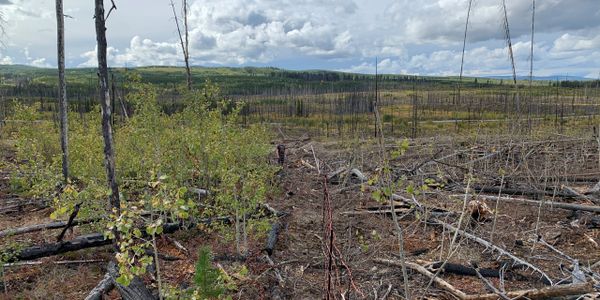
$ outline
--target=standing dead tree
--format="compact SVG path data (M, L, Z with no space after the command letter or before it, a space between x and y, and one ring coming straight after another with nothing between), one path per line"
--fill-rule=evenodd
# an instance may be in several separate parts
M104 142L104 152L108 186L111 190L110 201L111 206L114 214L121 215L119 192L116 176L115 167L115 159L114 142L111 122L112 108L108 80L107 53L106 25L106 19L116 7L115 2L111 0L112 5L105 17L104 0L95 0L95 24L97 43L98 73L100 85L100 98L102 114L102 131ZM117 286L123 299L152 299L154 298L139 278L135 277L128 287L117 284ZM118 271L114 263L109 265L109 274L113 279L117 278ZM115 246L120 237L116 229L114 229L115 239Z
M530 58L530 65L529 82L529 86L531 89L533 77L533 70L534 50L534 42L535 22L535 13L536 5L535 0L532 0L532 16L531 31Z
M108 185L111 190L110 201L111 206L116 214L120 216L120 205L119 192L115 170L115 159L114 142L111 121L112 110L108 80L107 53L107 46L104 7L104 0L95 0L95 23L97 42L98 73L100 85L100 98L102 114L102 131L104 142L104 154ZM112 1L113 5L106 16L110 15L111 11L117 8Z
M59 103L60 129L60 138L62 154L62 171L65 183L67 182L69 175L68 141L68 107L66 91L65 68L64 37L64 25L63 0L56 0L57 35L57 54L59 85L58 89Z
M184 33L182 34L181 28L179 23L179 19L177 14L173 0L171 0L170 3L175 21L178 34L180 41L184 59L186 69L187 89L192 91L192 79L190 66L189 61L189 41L188 18L188 9L187 0L183 0L182 4L184 27Z

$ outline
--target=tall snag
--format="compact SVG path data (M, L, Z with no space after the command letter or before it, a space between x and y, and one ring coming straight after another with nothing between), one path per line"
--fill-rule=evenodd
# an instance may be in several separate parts
M116 210L116 214L120 216L120 203L118 186L115 171L115 155L111 119L112 109L108 81L107 54L107 46L104 7L103 0L95 0L95 23L97 43L98 72L100 87L100 99L102 114L102 131L104 142L104 154L108 185L111 190L110 203L113 209ZM109 12L115 7L113 2L113 6Z
M59 84L58 88L59 104L60 132L60 138L62 154L62 171L65 183L67 182L69 175L68 143L68 106L66 92L65 69L64 40L64 25L63 0L56 0L57 35L57 55Z

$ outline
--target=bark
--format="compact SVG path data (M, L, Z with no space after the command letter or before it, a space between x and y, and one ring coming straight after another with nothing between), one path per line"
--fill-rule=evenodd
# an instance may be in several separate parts
M108 185L111 191L110 200L111 206L117 215L120 215L120 206L119 191L116 177L115 166L115 157L113 135L111 121L112 110L108 82L107 51L107 46L105 20L104 0L95 0L95 23L97 43L98 73L100 85L100 98L102 113L102 131L104 142L104 156Z
M137 300L156 299L152 293L146 287L141 279L137 276L132 280L128 286L124 286L116 282L116 280L119 276L118 266L114 262L110 262L108 268L108 272L110 276L118 290L124 300Z
M93 288L85 299L86 300L102 300L104 294L108 293L108 292L114 288L114 282L112 278L109 273L106 273L104 277L103 278L94 289Z
M266 246L264 250L268 253L269 257L270 256L272 255L278 238L281 228L282 227L280 223L274 223L272 226L268 236Z
M60 132L60 139L62 154L62 166L63 178L66 184L69 176L68 143L68 106L66 92L65 67L64 40L64 23L63 0L56 0L57 35L58 74L59 84L58 92L59 100Z

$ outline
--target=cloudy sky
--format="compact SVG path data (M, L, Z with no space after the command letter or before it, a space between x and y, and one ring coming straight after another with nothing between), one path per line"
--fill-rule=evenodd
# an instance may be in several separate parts
M370 73L374 71L375 57L379 57L379 67L383 72L428 75L455 75L459 73L464 25L468 0L190 0L190 54L194 65L220 66L272 66L291 69L326 69ZM534 66L537 76L567 75L597 78L600 72L600 0L537 0ZM115 0L118 8L108 19L109 63L113 66L179 65L183 63L169 0ZM0 50L0 64L22 64L51 67L56 65L54 0L0 0L0 7L5 19L4 45ZM510 75L510 66L503 36L501 0L474 0L471 23L468 33L465 75ZM95 37L92 0L64 0L65 13L73 18L66 18L66 43L67 63L69 67L95 66ZM506 0L518 74L528 75L531 19L531 0Z

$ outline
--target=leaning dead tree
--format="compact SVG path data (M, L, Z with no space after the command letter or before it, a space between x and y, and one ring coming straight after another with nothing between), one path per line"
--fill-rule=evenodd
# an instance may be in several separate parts
M62 155L62 172L65 183L67 182L69 175L68 143L68 107L66 91L65 70L64 38L64 25L63 0L56 0L57 35L57 56L59 84L58 92L59 100L60 136Z
M192 79L190 66L189 61L189 41L188 18L188 11L187 0L182 0L183 20L184 25L183 27L184 33L182 33L180 26L178 17L173 0L171 0L170 4L172 8L178 34L184 58L185 65L186 69L187 89L190 90L192 89Z
M507 43L509 58L511 63L513 80L514 85L516 93L516 103L517 117L520 117L519 114L521 112L521 108L517 80L516 69L513 50L512 45L512 40L511 40L507 9L506 4L506 0L502 0L502 9L503 11L502 26L503 24L505 42Z

